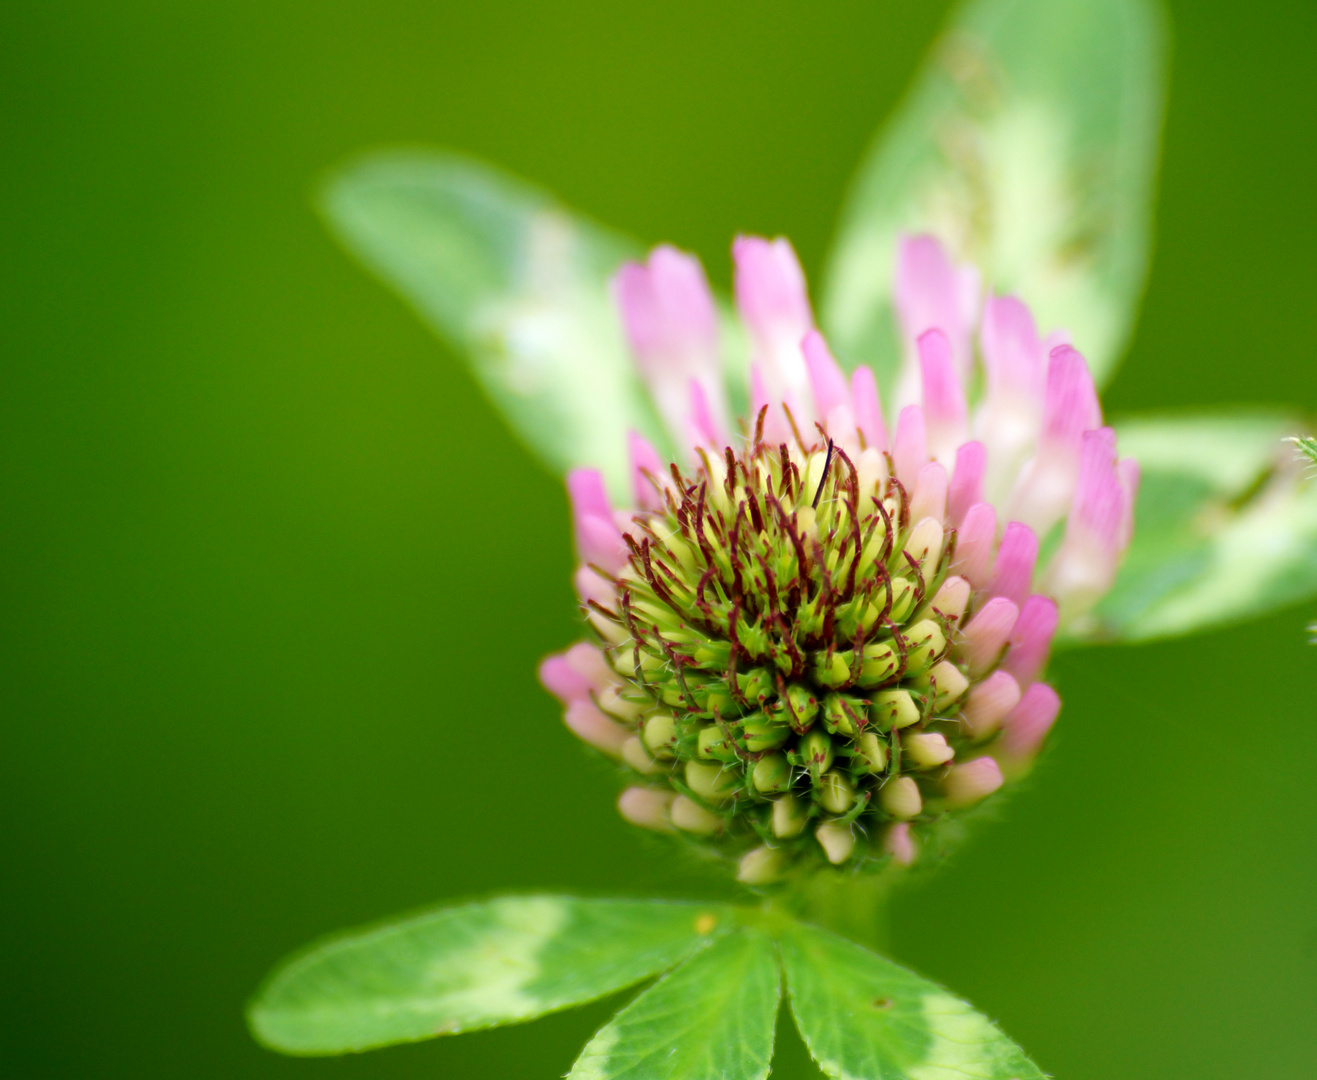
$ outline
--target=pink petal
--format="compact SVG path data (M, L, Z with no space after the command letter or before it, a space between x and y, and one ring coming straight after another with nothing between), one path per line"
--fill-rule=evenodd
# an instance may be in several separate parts
M763 429L763 439L768 446L778 446L784 443L791 443L792 435L779 401L774 401L770 395L761 365L754 363L751 367L751 412L750 423L752 431L761 411L767 406Z
M949 771L944 782L944 788L949 803L954 806L966 806L979 801L999 789L1003 782L1003 776L997 762L989 757L980 757L969 762L953 766Z
M828 433L847 453L853 460L861 452L858 437L858 429L853 410L850 405L842 403L833 407L825 416L824 427Z
M706 388L712 413L721 420L725 413L719 362L717 311L702 267L695 257L663 244L652 251L646 264L626 263L614 277L613 290L629 344L643 376L670 431L681 435L687 386L693 378Z
M591 601L611 610L615 609L617 602L617 595L613 585L588 566L580 566L574 575L573 583L578 596L583 603L588 605Z
M634 501L637 506L643 509L652 511L662 508L663 502L659 490L666 485L666 476L662 461L656 449L635 430L628 432L628 445Z
M948 521L954 528L959 526L971 506L984 500L984 477L986 469L986 451L982 442L972 441L964 443L957 448L955 462L948 493Z
M1115 454L1115 433L1109 427L1083 433L1078 480L1063 542L1047 572L1047 591L1058 600L1066 617L1071 618L1090 607L1112 584L1122 551L1121 542L1132 500L1122 485Z
M968 335L976 313L978 286L977 274L970 268L959 270L953 265L940 243L931 235L903 237L899 245L894 290L894 299L903 339L912 345L926 330L937 327L947 335L961 376L969 373Z
M652 363L667 343L668 331L646 264L627 262L619 268L612 281L613 295L631 351L642 364Z
M1057 604L1050 597L1034 594L1025 601L1009 639L1009 648L1001 667L1012 674L1021 685L1027 686L1035 681L1047 662L1053 637L1058 626L1059 616Z
M588 515L577 522L577 541L579 558L586 564L597 566L608 573L616 575L626 566L629 555L622 533L614 521Z
M896 476L906 487L912 487L920 470L928 461L925 422L922 409L915 404L903 409L898 417L893 448L893 459Z
M538 673L542 685L565 705L577 699L588 698L593 688L589 680L572 668L565 655L553 655L542 661Z
M948 486L947 470L938 462L931 462L920 468L915 482L910 505L910 520L917 521L926 518L934 518L940 522L945 518Z
M568 705L564 717L565 724L580 739L612 756L620 756L623 743L634 733L612 720L595 706L591 701L578 699Z
M718 326L715 304L699 259L667 245L661 245L651 252L647 265L627 262L615 276L615 294L629 343L642 364L661 364L678 355L688 352L703 353L717 348Z
M539 676L543 685L566 705L575 700L589 698L591 694L600 692L614 681L611 671L599 648L589 643L582 642L573 646L565 652L547 657L540 665Z
M577 469L569 472L566 481L572 508L577 550L582 562L598 565L609 573L618 573L627 562L627 549L620 530L615 523L601 473L592 469Z
M971 585L965 578L953 575L946 578L932 602L932 608L948 618L959 620L962 616L969 600L971 592Z
M990 400L1001 396L1035 402L1041 408L1045 387L1046 359L1030 309L1015 296L990 298L985 304L981 330L981 340L986 382L985 392Z
M568 649L563 655L570 667L589 682L597 693L615 681L613 672L599 646L586 642L579 642Z
M1092 377L1084 357L1068 345L1061 345L1052 351L1049 360L1044 401L1043 437L1063 444L1077 447L1083 432L1101 424L1101 411Z
M770 241L761 237L741 235L734 240L732 251L735 267L735 291L738 310L753 333L763 327L788 322L802 326L798 341L812 325L813 320L803 272L790 242L782 237Z
M978 503L970 507L958 529L955 553L951 565L951 571L964 577L976 588L983 588L988 582L992 565L996 534L996 511L990 503Z
M1040 535L1044 535L1066 512L1073 497L1079 469L1080 448L1084 431L1100 426L1101 414L1092 378L1082 355L1064 344L1053 350L1049 363L1042 426L1034 457L1023 471L1010 500L1012 518L1030 525Z
M949 465L953 461L956 449L967 437L967 406L964 392L948 338L940 329L934 328L924 333L916 340L922 380L922 404L926 422L929 453L937 460Z
M692 379L688 386L690 406L686 421L687 437L693 448L702 447L715 453L719 452L727 443L721 427L714 416L704 389L698 381Z
M961 633L960 652L969 667L971 676L976 677L992 668L996 663L1018 618L1019 610L1015 604L1003 597L993 597L971 619Z
M570 470L565 480L574 517L593 516L609 519L613 512L601 471L583 468Z
M994 672L985 680L972 687L962 709L962 716L971 737L975 739L982 739L995 732L1005 718L1021 700L1021 692L1017 681L1007 672L999 670Z
M820 333L812 329L805 335L801 346L807 368L816 409L818 415L826 418L837 405L851 405L851 392L845 376Z
M633 786L625 789L618 798L617 807L621 816L630 823L657 831L673 831L669 816L669 810L674 797L672 792L651 788Z
M761 365L770 399L776 402L787 401L795 411L801 411L808 388L808 378L800 343L814 324L803 272L793 249L785 238L770 241L759 237L740 236L734 241L732 251L735 267L734 288L738 310L750 336L754 361Z
M996 558L993 577L988 589L990 595L1007 597L1018 606L1024 603L1031 590L1035 565L1039 550L1039 541L1033 530L1026 525L1014 521L1006 527Z
M851 374L851 389L858 429L864 436L867 447L874 447L884 452L888 449L888 438L876 382L872 370L864 366L859 366Z
M985 307L981 336L985 373L984 393L974 420L974 432L988 447L990 465L985 483L986 497L999 501L1009 494L1021 467L1036 447L1043 411L1046 379L1047 357L1028 308L1015 297L991 298Z
M898 822L889 826L884 836L883 845L884 852L890 855L895 863L904 866L912 865L917 855L917 848L908 822Z
M1044 683L1035 683L1025 693L1020 702L1003 723L1003 733L1000 746L1003 756L1015 762L1023 762L1033 757L1041 747L1059 712L1061 701L1053 688Z

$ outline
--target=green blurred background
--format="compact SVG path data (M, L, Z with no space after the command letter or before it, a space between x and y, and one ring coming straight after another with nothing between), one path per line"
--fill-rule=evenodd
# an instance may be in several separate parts
M321 933L437 900L502 888L706 894L719 887L615 819L612 778L569 738L533 675L537 658L573 638L568 522L562 491L512 440L459 365L399 302L338 251L310 209L316 178L354 151L402 141L467 149L544 184L605 223L695 249L724 283L735 230L788 233L817 276L848 176L941 22L944 3L421 3L409 0L195 3L8 0L0 11L0 341L0 575L0 815L0 1064L13 1077L557 1077L616 1001L520 1027L339 1060L284 1060L255 1047L242 1026L242 1002L279 956ZM1068 703L1053 751L1033 781L943 874L900 896L893 913L896 955L976 1002L1065 1080L1311 1078L1317 1071L1317 657L1302 631L1317 602L1243 627L1151 647L1065 654L1055 668ZM1317 404L1314 351L1317 8L1309 0L1175 3L1176 44L1154 271L1136 343L1108 398L1109 411L1237 402ZM784 1031L781 1075L809 1075L801 1048Z

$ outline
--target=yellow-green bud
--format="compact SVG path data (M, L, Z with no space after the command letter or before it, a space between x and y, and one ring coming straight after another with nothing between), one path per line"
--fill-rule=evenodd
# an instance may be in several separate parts
M643 774L656 774L666 771L664 766L653 758L638 736L631 736L622 744L621 755L624 762L632 768Z
M821 652L814 657L813 676L815 681L828 688L840 687L850 681L850 651L829 653Z
M859 685L866 687L876 686L886 681L897 672L899 664L899 654L892 645L884 643L873 643L865 646L863 656Z
M738 690L742 698L750 703L751 708L775 692L775 681L771 673L767 669L757 668L743 674L738 674L736 680Z
M889 617L895 621L899 621L909 614L916 597L916 591L914 582L904 577L893 577L891 581L892 595L892 603Z
M734 709L735 703L729 687L723 679L713 679L702 685L697 685L690 688L697 703L703 710L720 715L726 715Z
M939 624L932 620L922 620L911 627L907 635L907 674L913 676L923 672L946 649L946 638Z
M786 856L781 850L765 846L761 846L748 851L738 862L737 880L748 885L762 885L771 883L779 878L786 867Z
M819 826L815 833L816 838L822 847L829 861L835 865L845 862L852 854L855 844L855 838L851 827L835 821L829 821Z
M944 531L940 522L933 518L924 518L917 523L911 531L905 549L905 553L920 562L925 587L930 586L936 574L942 551L944 536Z
M840 815L845 814L854 804L855 790L850 781L843 775L835 771L830 771L822 776L819 782L818 801L822 807L832 813Z
M721 728L717 725L709 725L700 729L697 738L697 753L700 758L726 761L734 759L736 755L735 749Z
M785 698L765 708L766 715L777 722L791 725L800 730L808 728L818 713L819 703L813 691L808 688L795 684L787 686Z
M636 786L632 786L624 790L618 800L618 810L625 819L639 826L657 831L671 831L672 825L669 818L669 810L675 798L671 792Z
M752 772L752 782L755 790L763 794L770 794L785 791L790 787L792 776L791 768L785 755L781 753L767 753L755 763Z
M830 768L834 759L834 751L832 741L825 733L815 730L802 737L798 745L797 750L802 762L812 775L817 777Z
M955 751L948 745L944 735L937 733L910 733L902 736L902 762L908 761L918 768L931 768L944 765L955 757Z
M784 723L777 723L769 720L761 714L753 714L742 722L741 730L746 749L753 754L780 747L792 736L791 728Z
M940 710L944 709L961 698L969 687L969 680L951 661L943 660L933 666L929 674L937 692L935 707Z
M670 817L673 824L684 831L705 835L710 835L719 831L723 824L719 817L685 796L677 796L673 801L670 811Z
M872 720L883 730L904 728L918 722L922 717L921 710L907 690L892 690L878 693L873 697L870 713Z
M671 714L659 713L649 717L644 723L643 736L646 747L656 758L669 759L674 756L678 738L678 733L675 718Z
M638 717L643 707L642 703L633 693L629 695L615 685L609 685L596 695L597 702L602 711L622 721L632 721Z
M712 802L721 801L731 796L740 786L736 773L720 764L708 763L693 760L687 762L685 768L685 780L688 787L698 796Z
M886 769L888 757L886 744L874 732L864 732L855 740L853 760L869 773L880 773Z
M916 817L922 811L922 798L917 784L912 778L902 776L890 780L881 788L879 800L882 809L894 818L905 820Z
M775 800L772 806L771 824L774 835L783 839L795 837L803 831L807 822L807 814L803 802L794 795L788 793Z
M807 506L796 512L796 527L799 534L807 540L817 540L817 515L813 508ZM815 489L806 484L806 491ZM820 459L819 465L820 471L823 464Z
M837 693L831 693L823 701L823 722L826 729L830 734L853 735L858 731L857 720L865 716L868 703L862 699L851 698Z

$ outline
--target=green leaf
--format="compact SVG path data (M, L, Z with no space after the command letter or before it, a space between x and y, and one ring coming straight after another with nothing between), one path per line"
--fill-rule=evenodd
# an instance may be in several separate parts
M602 469L616 495L627 491L625 437L629 427L642 431L663 450L667 442L626 351L620 323L612 308L608 280L623 260L637 252L633 242L567 212L546 193L494 169L456 155L439 153L379 154L334 175L323 194L322 209L343 244L411 302L423 319L463 357L518 436L556 473L583 464Z
M502 898L429 912L327 941L290 960L273 973L248 1010L254 1035L268 1047L292 1054L336 1054L521 1021L609 994L671 968L724 930L728 914L716 907L658 901L590 900L548 896Z
M726 936L688 960L634 1000L592 1038L573 1067L568 1080L760 1080L769 1073L780 992L780 975L772 939L758 930L746 930Z
M826 1076L851 1080L1044 1080L1038 1068L984 1016L936 985L839 936L814 927L796 925L783 936L781 947L792 1011L803 1039Z
M890 385L900 356L890 297L898 234L930 230L982 270L988 285L999 293L1018 293L1031 305L1042 329L1068 328L1100 383L1112 372L1131 332L1149 261L1151 212L1163 109L1164 32L1156 7L1147 0L976 0L961 7L904 102L867 158L851 190L827 280L822 320L838 352L851 362L871 362L885 385Z
M1092 625L1080 628L1084 637L1136 641L1176 635L1258 615L1317 595L1317 484L1305 481L1303 466L1284 439L1295 427L1284 415L1238 412L1230 414L1135 418L1116 424L1120 452L1138 459L1142 472L1133 540L1115 585L1094 611Z

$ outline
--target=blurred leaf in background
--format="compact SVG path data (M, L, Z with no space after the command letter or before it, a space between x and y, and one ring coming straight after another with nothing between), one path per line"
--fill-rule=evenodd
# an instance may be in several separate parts
M903 232L932 232L950 245L957 258L977 265L993 292L1024 296L1043 327L1069 329L1101 386L1107 381L1128 345L1146 280L1152 244L1152 214L1164 104L1166 32L1158 5L1146 0L972 0L939 42L906 98L862 164L846 206L827 281L822 319L844 361L873 363L885 387L892 384L900 354L891 300L896 241Z
M640 430L661 441L661 432L635 370L625 361L621 326L613 311L608 281L624 258L637 254L639 246L567 213L542 192L459 157L417 154L378 156L340 175L326 190L322 204L329 221L358 256L407 297L438 332L465 355L484 390L508 418L513 430L558 473L585 462L603 469L613 487L626 491L626 460L617 453L629 430Z

